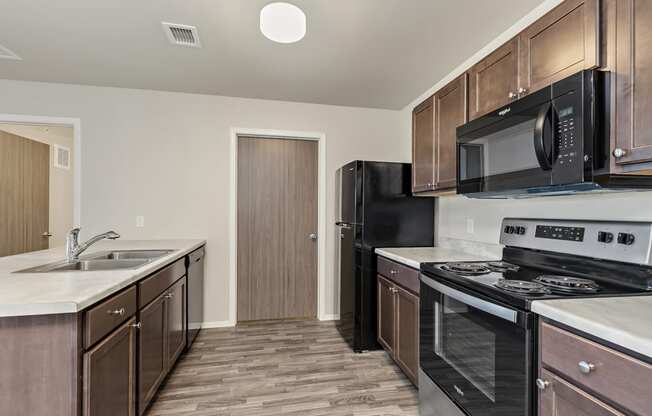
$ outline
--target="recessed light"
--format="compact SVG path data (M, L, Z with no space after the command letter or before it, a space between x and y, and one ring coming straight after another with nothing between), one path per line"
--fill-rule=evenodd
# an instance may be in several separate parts
M284 2L274 2L264 6L260 13L260 30L267 38L275 42L282 43L295 43L302 39L306 33L306 15L300 8L292 4Z

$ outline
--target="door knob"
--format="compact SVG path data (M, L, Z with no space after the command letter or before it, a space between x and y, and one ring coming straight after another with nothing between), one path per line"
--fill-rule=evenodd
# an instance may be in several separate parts
M308 235L309 239L313 240L313 241L317 240L318 237L316 233L312 233Z
M620 148L615 148L613 151L613 156L616 158L620 158L624 157L627 153L628 152L624 149Z

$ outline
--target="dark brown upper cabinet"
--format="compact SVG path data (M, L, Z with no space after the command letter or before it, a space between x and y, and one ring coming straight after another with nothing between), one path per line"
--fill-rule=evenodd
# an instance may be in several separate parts
M457 127L467 122L467 75L465 74L453 81L435 94L434 98L435 114L435 133L434 137L436 161L434 168L435 174L435 190L441 190L455 188L456 184L457 168L457 138L456 131Z
M469 77L469 119L474 119L491 111L507 104L518 97L519 39L515 38L493 52L475 65L468 71Z
M519 36L520 46L519 88L517 92L522 96L530 92L538 90L582 70L595 68L599 66L599 0L566 0L527 28Z
M456 128L467 121L467 77L465 73L444 87L415 108L413 115L413 188L414 193L423 192L445 192L455 188L456 184L456 167L457 163L456 148Z
M413 192L421 192L434 190L435 182L435 168L434 125L434 97L430 97L415 108L413 112L413 179L412 184Z
M628 164L652 161L652 116L652 46L652 2L645 0L618 0L611 3L615 9L615 14L611 20L606 23L606 30L612 35L615 68L612 69L615 77L615 143L612 152L613 161L620 170L628 170Z

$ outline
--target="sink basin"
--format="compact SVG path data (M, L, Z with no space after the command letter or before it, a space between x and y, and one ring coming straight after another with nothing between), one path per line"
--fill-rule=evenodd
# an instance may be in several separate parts
M52 263L18 271L15 273L49 273L75 271L105 271L129 269L135 269L173 252L175 250L116 250L89 254L85 256L81 256L79 260L75 261L64 261Z
M93 255L89 255L89 259L95 260L100 259L111 260L144 259L151 260L159 258L171 253L175 250L114 250L116 251L104 252Z
M17 273L48 273L55 272L78 271L104 271L130 269L134 269L152 261L148 259L122 259L118 260L102 259L83 259L78 261L68 262L67 261L48 264L31 268L18 271Z

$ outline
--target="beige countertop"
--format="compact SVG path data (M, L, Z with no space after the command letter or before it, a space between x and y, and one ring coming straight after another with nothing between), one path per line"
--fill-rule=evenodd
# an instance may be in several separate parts
M476 261L485 261L498 260L501 258L490 258L460 250L440 247L405 247L401 248L377 248L375 251L377 254L419 270L421 263L432 262L453 262Z
M65 258L64 248L57 248L19 255L0 258L0 317L72 313L78 312L129 285L160 268L182 257L205 244L205 240L165 240L137 241L121 240L109 241L105 240L91 247L83 256L101 251L116 250L169 249L174 252L134 269L103 271L73 271L49 273L12 273L16 271L64 260Z
M541 316L545 317L609 342L648 357L652 358L652 324L650 320L652 313L652 296L633 296L629 297L571 299L536 301L532 302L532 310Z

